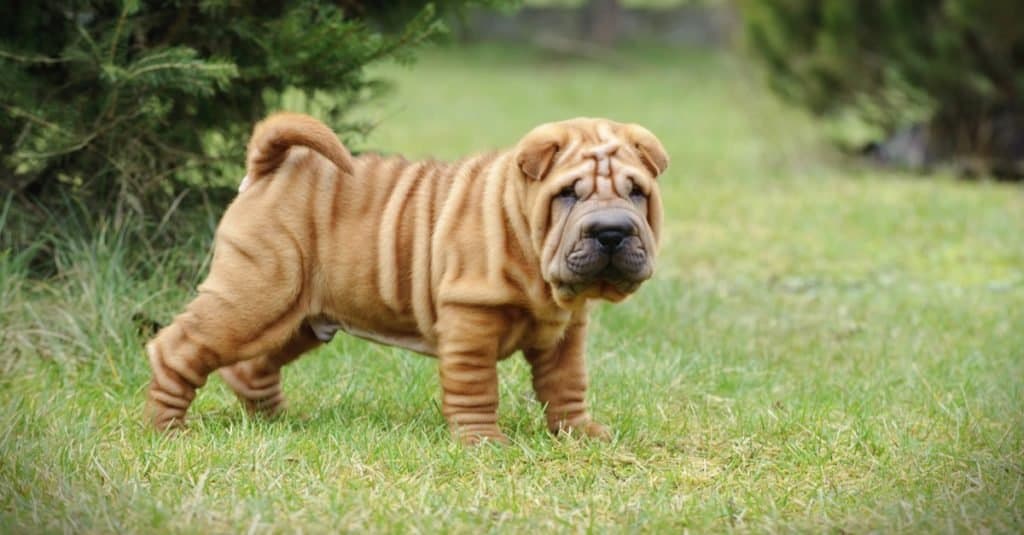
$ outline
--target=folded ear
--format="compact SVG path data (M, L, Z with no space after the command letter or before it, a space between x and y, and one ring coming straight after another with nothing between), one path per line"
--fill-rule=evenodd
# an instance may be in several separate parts
M517 147L516 162L521 171L527 176L540 181L550 171L560 147L560 139L556 137L552 133L538 129L525 136L519 143Z
M661 175L668 167L669 159L666 150L657 137L645 128L637 125L630 125L628 135L635 148L638 152L645 166L650 170L654 177Z

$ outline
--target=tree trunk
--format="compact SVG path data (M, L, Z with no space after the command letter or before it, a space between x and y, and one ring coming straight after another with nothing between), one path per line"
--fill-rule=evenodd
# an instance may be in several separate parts
M619 0L589 0L583 7L581 11L582 35L585 40L605 46L611 46L615 44L618 36L621 7Z

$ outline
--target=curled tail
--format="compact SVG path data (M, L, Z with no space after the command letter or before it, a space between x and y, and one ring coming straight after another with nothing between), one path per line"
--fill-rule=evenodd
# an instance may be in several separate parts
M333 131L317 119L307 115L294 113L275 113L257 124L248 145L246 166L247 174L239 190L244 190L254 182L273 172L284 162L289 148L296 145L311 148L333 162L342 172L349 173L353 171L351 155L338 139Z

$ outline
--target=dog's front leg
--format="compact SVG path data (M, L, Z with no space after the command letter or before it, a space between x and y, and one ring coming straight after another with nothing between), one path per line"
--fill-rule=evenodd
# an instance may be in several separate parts
M608 440L611 434L608 428L592 420L588 412L586 402L587 378L584 359L586 330L586 319L582 318L571 323L561 341L553 348L545 350L528 350L523 352L531 367L534 387L539 401L545 404L546 417L549 430L553 433L570 431L588 436Z
M440 373L442 392L442 411L454 436L464 444L476 444L484 439L506 444L508 440L497 425L498 391L497 365L499 340L508 323L500 312L485 308L461 306L448 306L439 311L437 326Z

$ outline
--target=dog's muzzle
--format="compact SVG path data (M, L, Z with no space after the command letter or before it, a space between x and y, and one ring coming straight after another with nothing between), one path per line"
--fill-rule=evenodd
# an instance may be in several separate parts
M575 283L595 281L603 281L613 283L637 283L644 280L650 276L650 263L644 243L640 236L640 231L636 217L624 210L595 212L582 223L580 237L566 257L566 267L576 277Z

